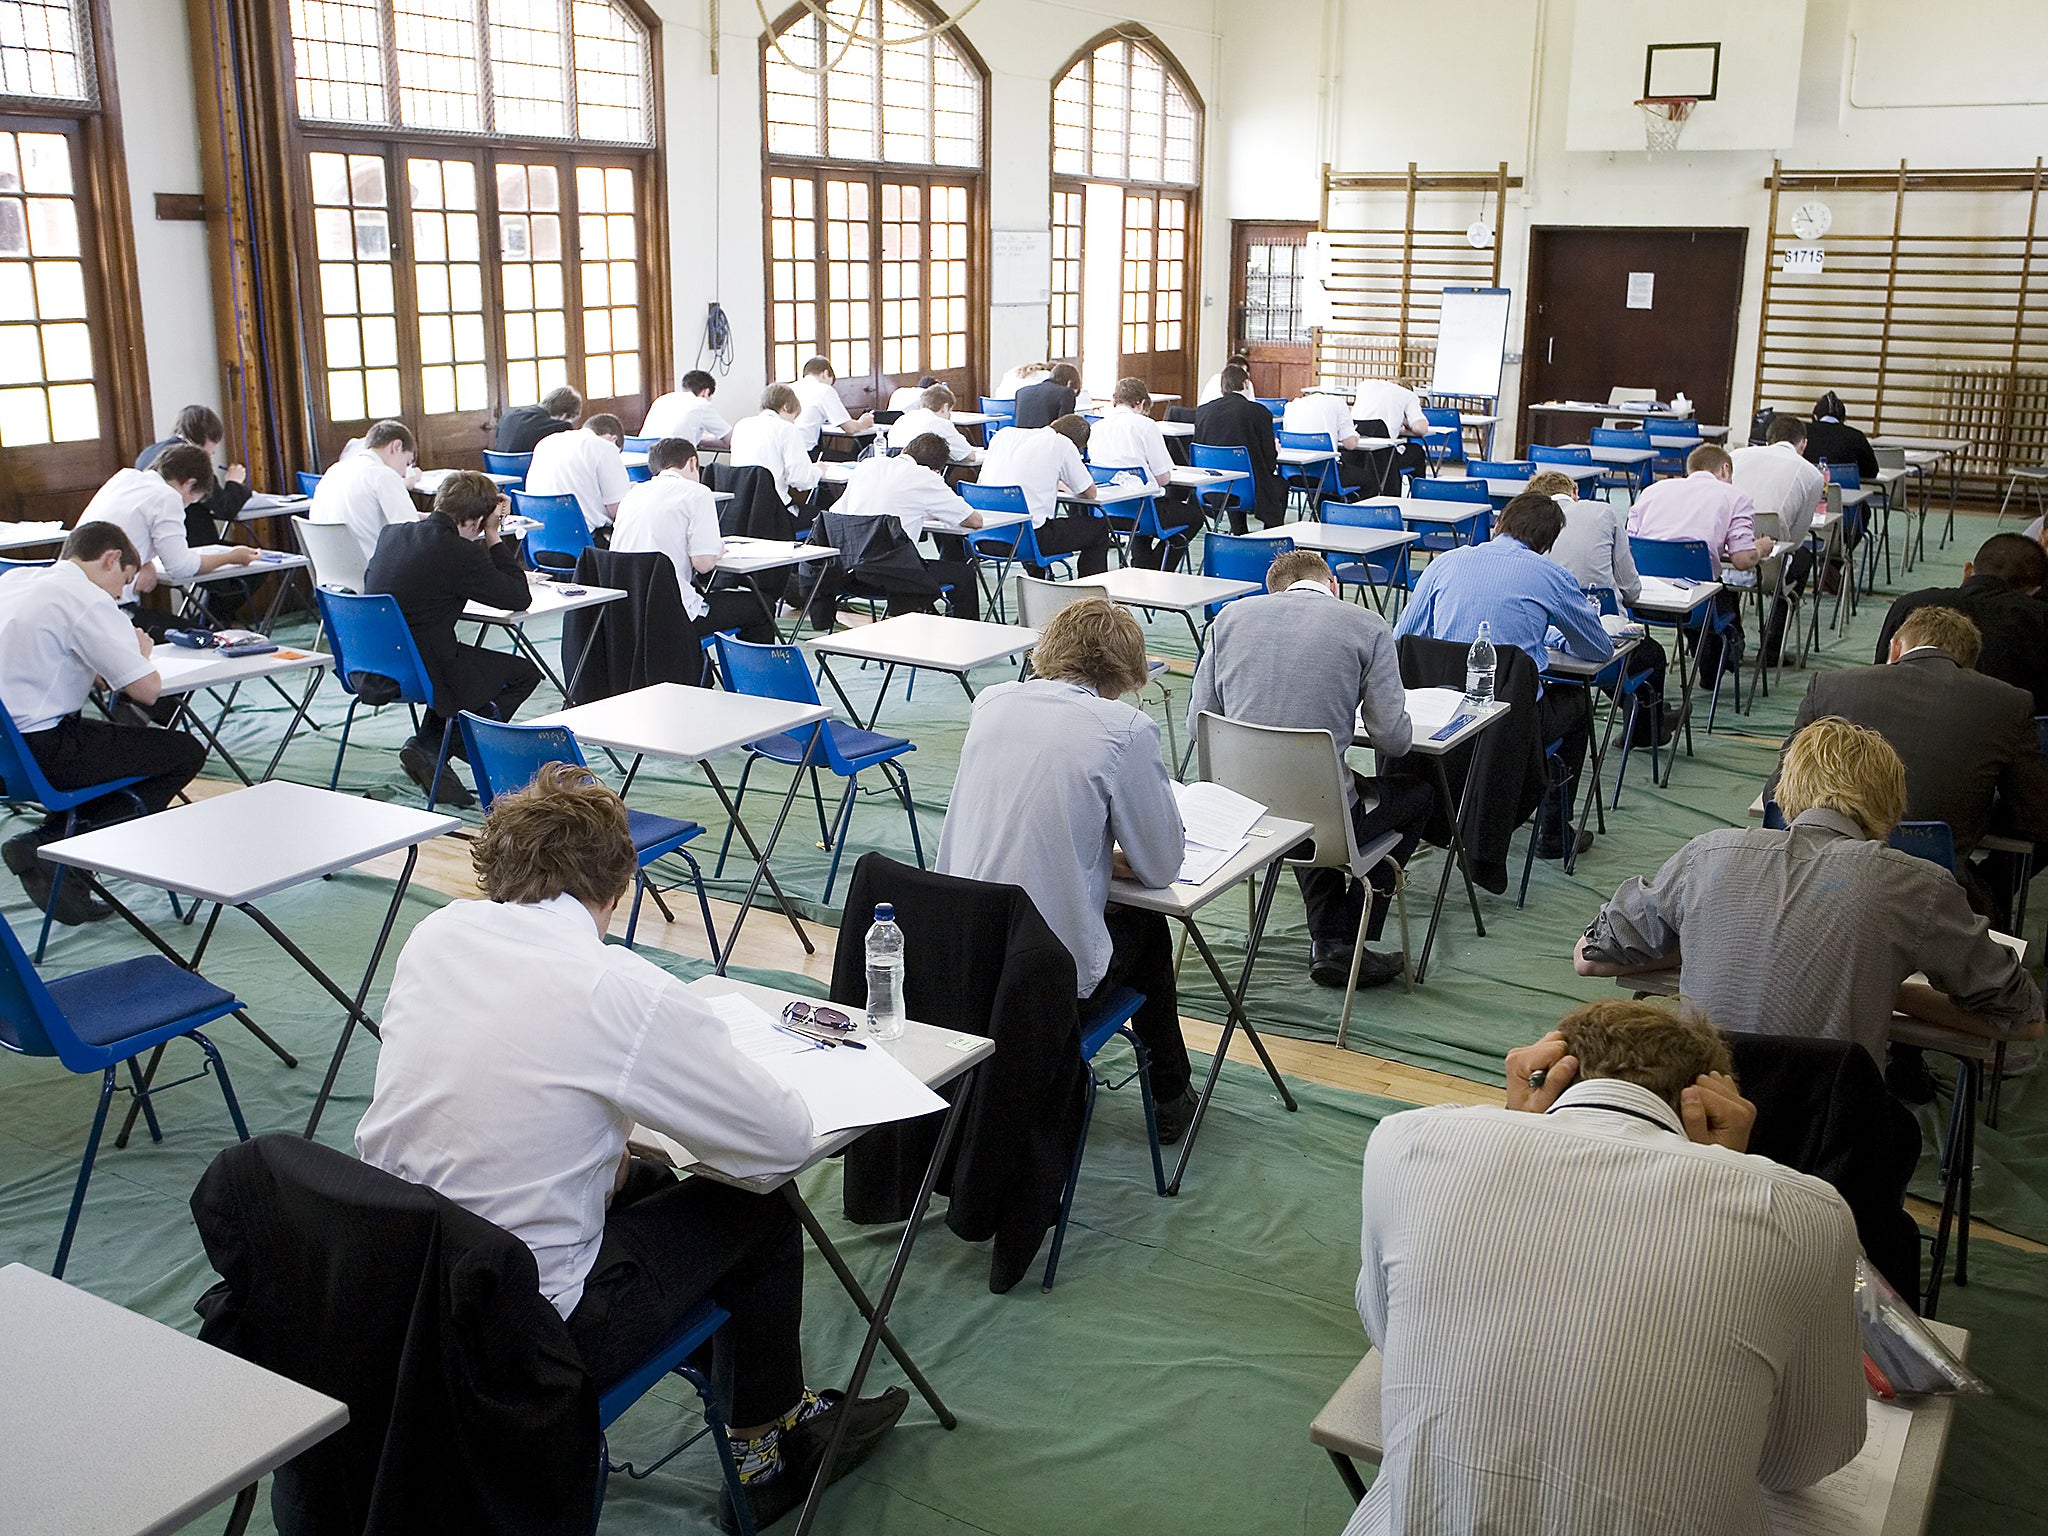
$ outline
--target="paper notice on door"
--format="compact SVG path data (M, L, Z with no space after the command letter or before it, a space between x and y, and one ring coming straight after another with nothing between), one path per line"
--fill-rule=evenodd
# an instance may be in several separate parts
M1867 1439L1854 1460L1810 1487L1788 1493L1766 1493L1764 1499L1770 1528L1775 1536L1882 1536L1913 1415L1909 1410L1871 1398L1867 1405Z
M1630 272L1627 279L1626 308L1648 310L1653 307L1654 272Z

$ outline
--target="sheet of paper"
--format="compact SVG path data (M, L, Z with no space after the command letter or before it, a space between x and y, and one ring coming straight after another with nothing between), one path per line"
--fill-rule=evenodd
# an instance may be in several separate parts
M1171 785L1179 808L1187 841L1213 848L1235 848L1241 846L1251 829L1265 812L1265 806L1222 785L1208 782L1176 783Z
M1465 705L1464 695L1459 689L1433 687L1407 690L1406 700L1414 735L1417 739L1428 738L1448 724Z
M1867 1438L1860 1452L1851 1462L1810 1487L1790 1493L1765 1493L1764 1500L1771 1531L1777 1536L1882 1536L1912 1417L1911 1411L1872 1399L1867 1404Z
M911 1118L945 1108L945 1101L878 1044L869 1041L863 1050L838 1045L825 1047L777 1029L775 1018L742 994L723 994L706 1002L727 1025L737 1047L801 1096L810 1110L814 1133L821 1136L848 1129Z
M1234 847L1213 848L1190 842L1185 846L1182 864L1175 878L1177 883L1200 885L1211 878L1241 850L1247 840L1241 838Z
M1646 576L1642 578L1640 604L1660 608L1678 608L1690 604L1699 584L1695 582L1682 585L1676 581Z

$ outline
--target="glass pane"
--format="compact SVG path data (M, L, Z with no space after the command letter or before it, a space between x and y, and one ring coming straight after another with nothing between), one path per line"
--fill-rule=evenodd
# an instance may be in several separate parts
M354 234L351 214L343 208L315 209L314 217L316 254L323 260L350 260L354 250Z
M452 328L446 316L422 314L419 319L419 352L422 365L453 363ZM453 378L451 371L446 377L446 386L452 400Z
M456 265L449 268L450 308L456 311L480 311L483 307L481 268L475 265Z
M538 400L541 392L539 387L537 371L532 361L509 363L507 370L507 397L509 401L524 402L534 402Z
M366 415L361 374L353 371L341 371L329 373L329 417L336 423L364 420Z
M395 417L401 409L400 400L399 375L396 369L369 372L365 376L365 402L370 415L380 418Z
M355 246L357 258L367 261L388 260L391 254L390 234L387 215L383 211L359 210L354 215Z
M503 215L500 219L500 249L502 257L509 262L520 262L530 259L530 228L528 218L518 215Z
M443 216L433 212L420 212L413 215L414 257L418 262L440 262L446 259Z
M446 239L449 258L456 261L475 261L480 259L479 222L474 214L457 213L446 216Z
M528 187L527 168L517 164L500 163L496 169L498 203L502 211L524 211L528 205Z
M12 134L0 133L0 193L18 193L22 190L19 165Z
M457 366L456 373L457 408L464 411L485 409L488 399L488 377L486 367L479 363Z
M445 313L449 308L448 269L440 265L422 265L416 269L417 308L423 313Z
M35 277L39 312L44 319L85 318L87 313L82 264L74 262L46 262L35 263ZM15 264L9 263L1 272L22 270Z
M339 154L319 152L309 155L310 175L313 201L316 205L345 206L349 201L348 175L345 157Z
M395 319L387 316L372 316L362 321L365 362L373 368L395 367L397 360L397 332Z
M457 358L467 361L481 360L485 355L484 332L484 321L481 314L458 314L453 317L454 354Z
M23 189L31 193L70 194L73 190L71 159L68 141L61 135L23 132L19 137L21 165L20 170Z
M621 351L637 349L639 342L637 308L616 308L611 313L612 347Z
M564 303L563 268L557 263L539 263L533 267L533 298L536 308L558 308Z
M584 321L584 345L588 353L610 352L612 346L610 316L609 310L585 310Z
M634 395L640 392L639 361L637 353L616 354L613 360L614 382L613 387L618 396Z
M379 156L350 155L348 159L351 200L359 207L380 207L386 204L384 160Z
M608 218L609 233L608 254L625 259L632 254L636 243L636 222L631 214L615 214ZM583 253L588 258L593 254L587 250Z
M605 207L604 174L602 167L580 166L576 170L576 185L579 208L586 213L602 211Z
M45 393L42 388L0 389L0 447L20 447L46 443L51 441Z
M406 162L410 201L414 209L437 209L443 206L442 173L440 161L412 158Z
M534 316L537 351L541 357L558 357L566 354L566 323L564 314L559 310L539 312Z
M530 359L535 356L533 315L525 313L508 313L505 318L506 343L505 348L507 357L511 359ZM522 395L513 398L529 398Z
M0 384L41 383L43 375L40 370L40 347L37 328L32 325L0 325Z
M325 322L326 361L331 368L354 368L361 364L360 332L358 323L352 319L331 319Z
M28 218L31 249L36 256L77 256L80 251L75 205L70 198L29 198L28 203Z
M534 216L532 223L532 257L538 261L553 261L561 258L561 230L559 215Z
M24 205L18 198L0 198L0 256L25 256L28 252L28 238ZM6 137L0 134L0 141Z
M637 303L637 267L631 261L613 261L610 267L610 287L613 303Z
M556 167L549 165L535 165L528 169L530 200L530 207L536 211L559 211L559 181Z
M326 263L320 267L321 283L322 309L325 314L346 314L357 310L357 294L354 268L348 264Z
M358 268L363 312L369 314L389 314L394 312L392 268L387 264L371 263Z
M602 260L608 255L607 221L603 216L586 214L580 217L578 234L582 256L587 260Z
M446 414L455 410L455 390L453 369L449 367L428 366L423 368L421 377L423 410L428 414Z
M610 356L594 356L587 361L585 393L592 399L610 398L613 392Z
M532 269L526 265L508 264L502 268L504 305L508 310L525 311L534 307L534 299Z
M443 164L445 206L454 210L472 210L476 208L476 168L467 161L450 161Z
M604 263L585 262L582 267L583 300L586 305L606 305L610 303L609 286L609 266ZM604 350L593 346L592 350Z
M42 346L44 361L44 376L51 380L74 380L91 379L94 375L90 328L83 323L69 322L42 327Z
M0 262L0 321L32 320L36 313L36 295L29 264L24 262Z

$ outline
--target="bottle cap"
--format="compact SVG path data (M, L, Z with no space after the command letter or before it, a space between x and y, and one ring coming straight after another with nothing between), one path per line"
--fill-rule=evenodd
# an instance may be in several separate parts
M888 903L881 903L876 905L874 915L877 922L894 921L893 905Z

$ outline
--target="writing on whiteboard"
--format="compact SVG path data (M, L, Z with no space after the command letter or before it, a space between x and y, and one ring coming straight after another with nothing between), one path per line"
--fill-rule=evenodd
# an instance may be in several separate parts
M1050 300L1051 237L1050 230L991 230L990 235L991 274L990 303L995 306L1048 304Z

